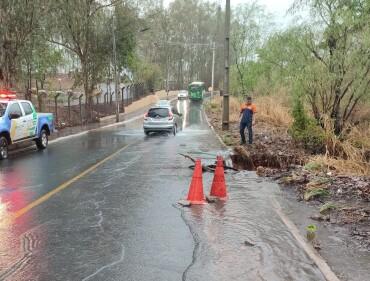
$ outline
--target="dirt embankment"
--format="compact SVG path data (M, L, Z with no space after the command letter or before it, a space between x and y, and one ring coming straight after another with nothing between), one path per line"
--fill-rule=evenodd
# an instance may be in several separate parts
M231 118L230 130L226 132L221 130L221 112L218 106L207 104L206 113L211 123L226 145L233 147L234 154L232 156L233 161L236 168L256 171L258 175L274 179L284 188L291 188L295 190L297 195L297 200L304 201L312 206L317 210L312 214L311 218L329 224L338 224L349 228L351 235L364 248L370 250L370 177L345 175L341 174L331 167L320 166L309 161L312 155L294 142L288 133L288 127L279 125L267 119L257 115L254 131L254 144L240 146L239 124L237 117Z

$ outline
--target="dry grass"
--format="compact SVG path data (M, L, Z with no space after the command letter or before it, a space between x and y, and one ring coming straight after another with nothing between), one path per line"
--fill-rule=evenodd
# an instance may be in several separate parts
M364 124L361 126L349 126L343 129L343 133L339 136L334 135L334 129L333 120L327 117L324 120L324 127L326 138L326 154L331 156L340 157L340 158L358 161L366 161L366 154L370 149L370 129L368 125Z
M329 171L334 169L338 174L349 175L353 175L368 176L370 173L370 164L367 162L359 162L352 160L346 160L338 158L331 157L326 155L318 155L311 158L310 161L315 163L325 168Z
M239 122L240 118L240 112L241 102L238 98L231 96L229 101L230 111L230 121L233 122Z
M293 121L291 114L290 116L289 101L285 95L275 95L271 96L266 96L256 97L255 101L257 108L258 113L255 120L260 121L276 126L282 127L286 127L286 128L290 127Z
M272 95L274 96L266 96L256 97L254 101L257 107L256 121L260 122L264 122L275 126L288 128L293 122L292 118L289 112L289 103L288 99L283 96L285 95L278 96ZM229 102L230 110L230 122L238 122L240 119L240 106L243 101L234 96L230 96ZM222 97L216 97L207 104L213 109L217 109L221 110L222 106Z
M230 96L229 103L230 117L229 115L230 121L231 122L237 122L239 121L240 107L241 101L240 103L239 99L233 96ZM219 96L217 96L207 103L208 108L209 107L213 109L211 110L216 110L220 112L222 111L222 100L223 98Z
M336 170L339 174L354 175L370 175L370 164L369 160L370 152L370 129L368 125L364 124L361 126L350 127L345 129L343 135L338 137L334 133L332 120L330 118L326 118L324 122L324 126L326 138L326 154L313 157L311 161L317 164L329 168L327 169Z

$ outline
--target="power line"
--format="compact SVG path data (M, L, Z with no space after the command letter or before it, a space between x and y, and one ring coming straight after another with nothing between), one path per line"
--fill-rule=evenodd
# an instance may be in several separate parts
M200 46L198 47L207 46L213 48L220 48L224 46L222 44L212 43L198 43L194 42L192 43L180 42L168 41L166 42L162 42L160 43L156 42L155 45L167 44L169 45L178 46Z

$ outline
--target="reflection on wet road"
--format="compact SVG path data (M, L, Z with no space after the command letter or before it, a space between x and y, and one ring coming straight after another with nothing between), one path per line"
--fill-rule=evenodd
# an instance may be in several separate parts
M105 129L52 144L47 151L39 153L21 153L0 164L0 280L232 280L324 280L320 272L286 229L271 206L271 199L278 191L276 185L258 181L251 173L227 174L230 200L223 204L198 206L187 209L174 207L175 203L186 195L192 172L188 167L190 163L177 153L191 154L212 163L216 155L224 152L206 123L200 104L191 104L186 100L176 103L184 118L184 130L175 137L161 134L145 137L139 120L120 127ZM11 215L97 163L127 145L125 149L86 175L73 182L67 187L31 209L15 220L7 220ZM213 174L205 173L204 178L205 192L208 193ZM246 240L254 242L253 248L243 244Z

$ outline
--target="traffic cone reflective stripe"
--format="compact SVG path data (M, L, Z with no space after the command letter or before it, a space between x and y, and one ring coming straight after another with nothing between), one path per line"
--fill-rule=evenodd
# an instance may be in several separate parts
M217 197L221 199L227 199L227 190L225 181L224 168L223 163L223 159L221 156L217 156L217 162L213 180L210 195L213 196Z
M203 204L205 203L205 199L203 191L202 167L200 158L199 158L197 161L196 159L194 171L191 183L189 189L187 200L191 202L191 204Z

